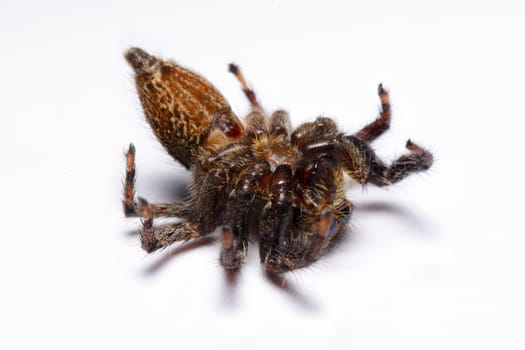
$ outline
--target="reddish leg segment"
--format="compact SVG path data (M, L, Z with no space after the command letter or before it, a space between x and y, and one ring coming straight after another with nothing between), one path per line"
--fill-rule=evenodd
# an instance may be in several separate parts
M382 84L379 84L378 89L378 93L380 100L381 104L381 108L380 115L376 120L366 126L355 135L368 143L372 142L384 132L389 129L391 117L391 110L388 92L383 88Z
M232 63L229 66L229 71L234 74L241 84L242 89L249 101L253 110L261 110L260 104L258 102L256 98L255 92L249 87L245 78L238 66Z
M130 144L126 156L126 171L123 195L123 208L126 217L143 217L140 205L138 205L134 199L135 191L134 187L136 174L135 167L135 148L133 144ZM180 217L184 216L184 212L185 204L182 202L178 202L174 203L163 203L149 204L152 217L158 217L162 216L169 217Z

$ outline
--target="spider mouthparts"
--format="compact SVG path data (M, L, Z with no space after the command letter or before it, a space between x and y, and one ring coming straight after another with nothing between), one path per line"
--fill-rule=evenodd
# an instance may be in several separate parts
M146 71L155 65L158 61L157 57L152 56L143 50L139 48L134 47L130 49L125 53L125 57L128 62L133 68L137 74L142 73Z

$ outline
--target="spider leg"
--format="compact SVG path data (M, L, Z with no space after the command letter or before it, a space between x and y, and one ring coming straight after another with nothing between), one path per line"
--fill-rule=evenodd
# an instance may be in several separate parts
M272 135L283 135L288 138L291 130L291 125L288 113L282 110L278 110L271 115L270 118L269 133Z
M240 235L235 235L233 230L231 226L225 225L222 229L222 246L220 256L220 262L223 267L227 270L238 270L244 261L246 255L247 249L247 238Z
M307 122L300 125L293 131L290 138L292 143L301 151L306 155L313 155L325 152L325 148L331 144L333 139L338 136L338 132L336 124L332 119L325 117L319 117L313 122Z
M343 165L347 173L358 183L369 183L379 186L391 185L403 179L412 173L424 171L430 168L433 162L433 155L428 151L409 140L406 142L406 147L410 152L400 157L394 161L388 166L381 161L367 143L356 136L345 136L336 146L334 150L334 155Z
M243 263L247 252L249 233L253 232L257 224L260 212L258 207L255 203L255 194L258 190L260 181L263 179L259 174L268 174L267 164L254 164L248 163L240 167L233 167L228 170L230 178L226 186L227 190L225 194L229 199L226 204L222 217L223 222L222 229L222 246L220 258L220 262L227 272L237 272ZM250 164L249 172L246 172L248 164Z
M346 225L351 214L351 204L344 196L344 180L342 172L335 161L329 157L321 157L315 162L309 179L306 180L305 188L302 192L306 194L306 203L312 213L309 216L319 218L313 222L311 222L307 230L311 232L304 256L307 262L312 262L318 259L326 250L330 244L333 238L337 237Z
M261 107L256 98L255 92L249 87L247 82L239 67L236 65L232 63L230 63L229 68L229 72L230 72L235 75L237 79L240 83L243 91L250 103L253 110L261 110Z
M409 140L407 140L406 147L410 152L410 153L403 155L397 159L388 166L378 164L374 167L371 170L368 181L378 186L390 185L403 179L409 175L409 174L426 170L430 168L433 162L433 157L431 153Z
M149 253L168 246L177 241L185 241L202 236L202 234L196 229L196 225L189 222L182 222L160 226L156 228L153 227L153 213L151 205L145 200L139 197L139 207L141 212L143 227L140 233L141 244L143 249Z
M247 115L244 120L245 125L246 129L246 134L254 138L263 134L268 133L266 124L267 118L265 114L259 110L254 110Z
M141 217L142 215L140 208L136 201L134 200L135 192L134 186L136 173L135 166L135 146L131 143L126 154L126 172L123 195L123 206L125 217ZM150 209L153 217L158 217L162 216L171 217L177 217L184 216L184 210L186 206L183 202L177 202L175 203L165 203L149 204Z
M354 135L368 143L372 142L384 132L389 129L391 117L391 110L389 96L388 92L383 88L382 84L379 84L378 89L378 93L380 100L381 104L381 108L380 115L377 119L364 127L357 133Z
M334 219L333 210L329 208L325 208L322 212L320 216L318 224L319 226L318 231L309 249L307 250L306 255L307 260L311 261L315 261L320 257L321 253L328 245L330 241L330 229L334 223Z
M137 207L134 199L135 189L134 191L135 177L135 146L131 143L126 154L126 173L124 187L123 208L126 216L135 216L137 213Z
M258 228L260 258L263 268L268 272L280 273L295 269L298 244L289 234L293 224L294 214L293 206L294 202L291 182L293 177L292 169L287 165L281 164L275 169L269 181L268 188L271 196L262 209L262 214Z

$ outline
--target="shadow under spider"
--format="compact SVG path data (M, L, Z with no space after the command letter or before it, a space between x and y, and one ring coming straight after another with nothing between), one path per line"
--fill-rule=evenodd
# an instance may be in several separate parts
M150 275L155 273L162 268L166 266L169 261L179 255L192 250L203 247L213 244L216 240L215 236L209 236L205 236L201 238L190 241L183 243L168 251L162 254L160 258L154 263L144 270L144 274Z
M310 298L298 288L288 279L289 274L281 274L266 272L264 272L264 277L270 284L290 298L290 299L298 304L302 309L310 311L315 311L319 310L319 306L314 300ZM223 303L224 305L230 307L236 306L237 300L237 288L240 278L240 269L234 269L232 270L225 270L224 275L224 287L225 285Z
M315 311L320 308L316 303L298 288L288 279L289 275L266 272L264 272L265 279L299 305L303 309L311 311ZM156 273L162 268L166 266L172 259L181 254L203 247L208 246L216 242L216 237L212 236L205 236L205 237L184 243L170 250L159 257L159 259L144 270L144 274L151 275ZM224 270L224 304L230 306L234 306L238 300L237 292L241 273L240 269L234 269L232 270Z
M390 214L401 218L413 227L416 227L417 231L426 233L430 232L428 225L425 221L418 217L414 211L410 208L404 207L394 203L375 201L366 203L356 203L356 210L363 212L381 212ZM290 281L289 274L280 274L268 272L264 272L264 278L276 288L295 302L303 309L311 311L318 311L319 305ZM183 243L164 253L160 256L158 260L145 269L144 273L148 275L154 274L167 265L172 259L181 254L203 247L211 245L217 241L215 236L209 235L198 239ZM237 291L241 272L238 268L233 270L225 270L224 275L225 297L224 301L225 305L233 306L237 300ZM138 230L129 230L126 235L135 236L138 234ZM336 244L326 253L331 254L335 249L340 248L340 244ZM345 234L340 240L346 241L352 237ZM346 228L347 233L353 231ZM179 186L178 191L182 191Z
M432 229L429 227L429 223L418 215L416 213L412 208L401 206L398 204L388 202L374 201L372 202L356 203L356 211L366 213L383 213L390 214L401 219L405 222L411 227L415 228L415 231L423 233L428 234L432 233Z
M265 272L265 278L274 286L289 297L295 302L299 304L303 309L310 311L315 311L319 310L319 305L312 299L293 284L291 281L287 280L288 275L284 274L280 274L269 272Z
M189 196L189 185L191 184L191 180L187 173L183 173L178 171L174 171L174 173L166 174L148 175L148 182L156 185L150 189L150 190L163 195L166 196L168 202L175 202L183 200ZM175 178L178 181L174 181Z

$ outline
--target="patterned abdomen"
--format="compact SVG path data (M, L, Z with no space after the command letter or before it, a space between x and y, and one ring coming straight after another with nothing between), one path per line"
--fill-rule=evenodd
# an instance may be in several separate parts
M206 151L204 147L206 139L217 120L221 121L227 119L238 120L231 111L230 106L221 94L207 81L199 75L171 62L161 60L137 48L130 48L126 54L126 58L135 71L136 86L147 119L157 137L168 152L172 156L188 169L194 164L196 157ZM241 129L236 132L241 133Z

